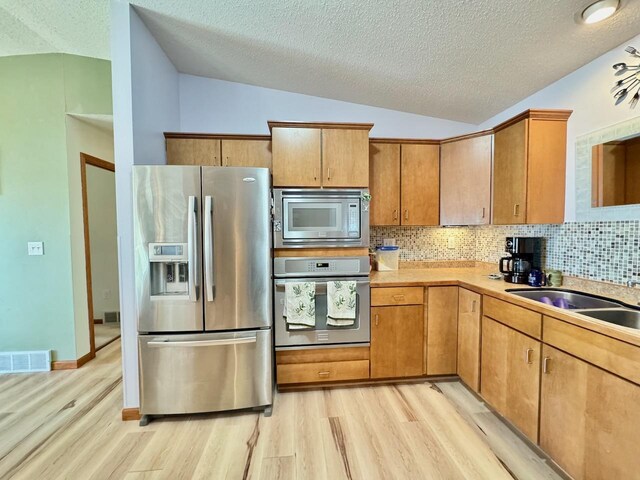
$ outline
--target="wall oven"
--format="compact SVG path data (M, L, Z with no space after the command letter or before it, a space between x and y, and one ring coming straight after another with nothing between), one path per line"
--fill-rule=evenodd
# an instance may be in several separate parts
M367 189L274 189L274 248L335 247L369 247L369 206Z
M348 344L355 346L367 346L370 341L370 305L369 260L367 256L357 257L306 258L298 257L294 258L278 257L274 259L274 307L275 347L280 350L292 347L298 348L308 346L336 346ZM294 329L287 322L285 315L285 287L287 282L313 282L315 287L315 326L303 329ZM356 297L355 322L348 326L332 326L327 323L327 293L328 283L336 281L355 281Z

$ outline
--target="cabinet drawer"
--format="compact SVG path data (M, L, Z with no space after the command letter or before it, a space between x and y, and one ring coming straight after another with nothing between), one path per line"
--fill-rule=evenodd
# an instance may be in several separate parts
M371 306L384 306L407 305L422 305L424 298L424 289L421 287L387 287L383 288L371 288Z
M484 296L483 303L483 314L489 317L526 334L537 339L541 339L542 323L542 315L527 309L494 298L489 296Z
M370 357L370 348L368 347L349 347L329 348L286 350L276 351L276 362L278 365L307 363L330 362L357 360L368 360Z
M281 364L277 365L277 383L280 385L288 384L309 383L351 380L360 380L369 378L369 360L355 360L351 361L323 362L310 363L288 364Z
M576 356L603 369L618 375L637 384L640 384L640 348L635 346L606 336L550 317L544 316L544 342L566 352Z

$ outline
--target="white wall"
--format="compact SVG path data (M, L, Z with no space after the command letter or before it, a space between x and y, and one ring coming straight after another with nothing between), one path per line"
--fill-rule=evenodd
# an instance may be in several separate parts
M104 319L104 312L110 312L119 311L118 273L117 262L117 235L115 201L115 172L91 165L87 165L86 170L87 201L91 260L91 272L93 300L93 319Z
M470 124L329 99L196 76L180 74L180 127L183 132L209 133L213 132L226 133L269 134L267 120L350 122L375 123L370 135L377 137L434 138L445 138L475 131L476 127Z
M80 153L86 153L106 161L114 162L114 143L113 132L107 129L97 127L70 115L66 115L66 133L69 186L69 203L72 273L73 295L76 351L77 359L90 352L90 347L86 276L85 250L84 239L84 226L80 166Z
M163 132L179 129L178 73L132 7L127 2L112 0L111 7L112 80L116 171L116 188L120 283L120 303L122 338L124 408L134 408L139 406L137 355L137 328L135 298L133 237L132 170L133 164L165 164Z
M620 78L613 75L612 64L633 61L623 50L629 44L640 48L640 35L639 35L552 84L486 121L481 124L480 129L489 128L529 108L545 108L572 109L573 113L568 122L567 143L566 221L575 221L575 138L593 131L640 115L640 110L629 108L627 101L616 106L610 91L614 81Z

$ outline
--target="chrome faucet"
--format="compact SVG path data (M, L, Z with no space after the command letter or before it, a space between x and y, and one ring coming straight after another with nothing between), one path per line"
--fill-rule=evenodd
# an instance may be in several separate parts
M640 282L633 280L628 280L627 282L627 286L632 288L638 286L640 286Z

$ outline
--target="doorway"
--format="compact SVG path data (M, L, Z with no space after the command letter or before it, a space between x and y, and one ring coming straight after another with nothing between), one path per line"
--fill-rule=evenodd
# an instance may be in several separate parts
M90 345L91 357L97 351L120 337L117 241L115 190L115 164L86 154L80 153L83 212L86 276Z

